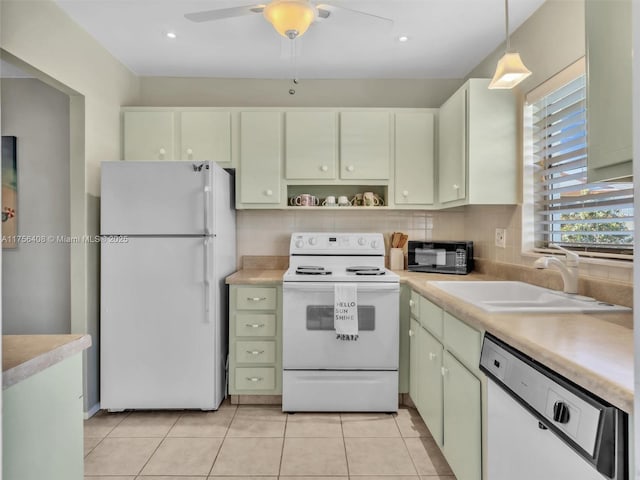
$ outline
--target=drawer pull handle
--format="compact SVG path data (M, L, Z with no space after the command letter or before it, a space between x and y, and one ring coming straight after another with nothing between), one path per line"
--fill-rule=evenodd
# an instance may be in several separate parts
M253 328L261 328L265 326L265 324L246 324L246 327Z
M432 352L430 352L429 355L429 359L432 361L436 359L437 358L437 354Z
M256 302L263 301L267 299L266 297L247 297L247 300L252 302Z
M448 373L449 371L450 370L445 367L441 367L441 373L444 378Z
M415 306L415 302L413 300L409 300L409 303L410 307L414 307Z
M246 377L246 380L256 383L262 381L263 379L263 377Z
M264 353L264 350L258 351L260 350L254 350L252 351L247 351L248 354L253 355L260 355Z
M409 332L409 337L412 337L414 334L413 330L410 329Z

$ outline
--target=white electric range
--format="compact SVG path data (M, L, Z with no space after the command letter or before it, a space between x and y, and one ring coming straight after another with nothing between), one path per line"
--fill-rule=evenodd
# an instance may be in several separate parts
M290 267L283 277L283 411L368 411L397 412L398 400L399 326L399 276L385 268L385 248L383 236L379 233L295 233L291 235L290 252ZM345 341L338 338L334 327L335 285L346 283L355 286L357 293L358 340Z

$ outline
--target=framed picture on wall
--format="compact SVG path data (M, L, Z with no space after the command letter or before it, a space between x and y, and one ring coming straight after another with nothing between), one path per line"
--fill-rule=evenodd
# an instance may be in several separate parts
M17 223L17 139L13 136L2 136L2 193L1 197L2 209L2 248L16 248Z

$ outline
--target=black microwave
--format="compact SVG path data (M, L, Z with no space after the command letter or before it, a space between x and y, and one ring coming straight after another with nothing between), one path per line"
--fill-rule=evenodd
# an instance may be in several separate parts
M474 269L473 245L473 241L408 241L408 271L414 271L435 273L458 274L468 274Z

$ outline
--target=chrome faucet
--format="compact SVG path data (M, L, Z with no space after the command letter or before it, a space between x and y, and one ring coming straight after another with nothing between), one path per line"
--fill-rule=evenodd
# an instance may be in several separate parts
M554 243L550 243L549 247L559 249L565 253L565 263L556 257L550 256L545 256L537 259L534 263L534 268L543 269L554 267L558 269L562 277L564 286L563 291L570 294L578 294L578 272L579 256L575 253L568 250Z

